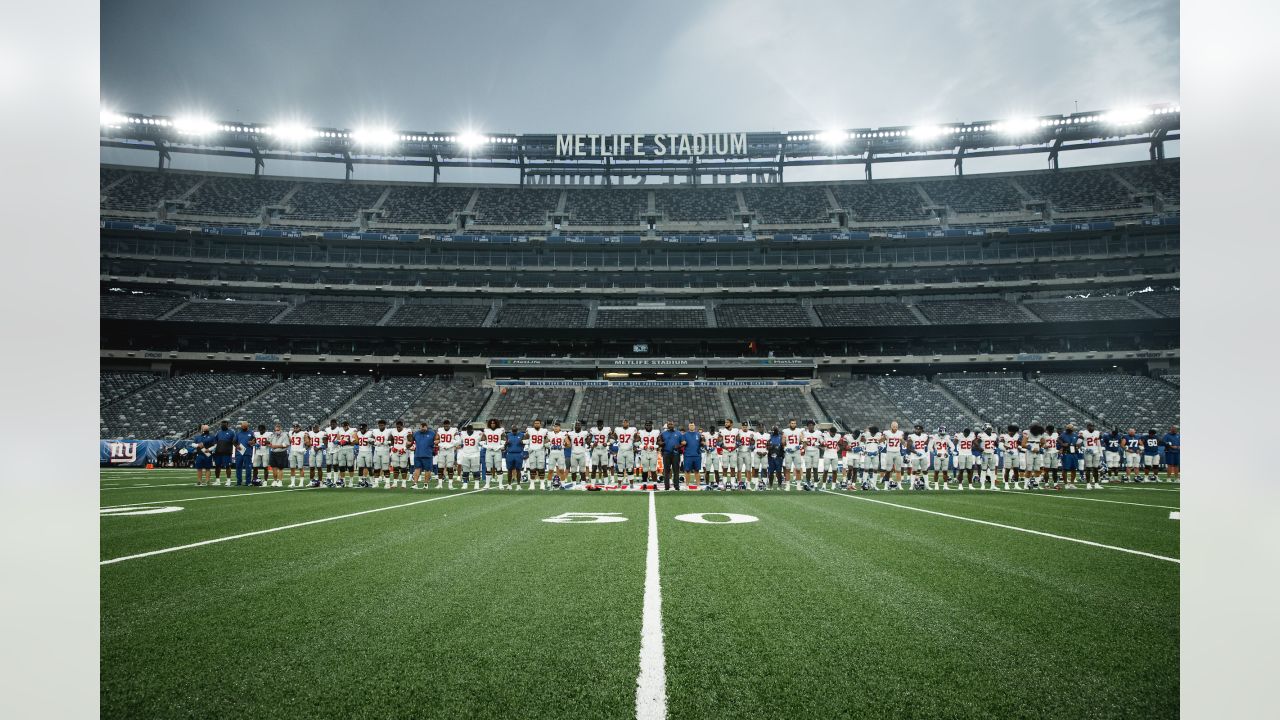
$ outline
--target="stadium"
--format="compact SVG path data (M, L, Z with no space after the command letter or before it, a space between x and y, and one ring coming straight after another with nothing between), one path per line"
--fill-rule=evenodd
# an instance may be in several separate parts
M584 136L301 127L104 110L100 144L152 157L154 166L103 165L100 172L102 706L104 717L299 717L1164 717L1178 714L1179 161L1164 152L1179 136L1179 106L1163 105L945 125L774 132ZM1148 149L1147 161L1059 166L1059 157L1132 144ZM966 160L1043 154L1048 169L966 175ZM175 153L238 158L253 172L185 171L168 166ZM343 164L346 180L272 175L272 164L281 160ZM876 178L881 163L950 160L953 175ZM861 180L789 181L787 171L822 165L860 165ZM509 170L515 183L446 183L440 175L471 167ZM362 180L360 169L376 163L420 168L421 182ZM247 659L262 667L228 684L218 671Z

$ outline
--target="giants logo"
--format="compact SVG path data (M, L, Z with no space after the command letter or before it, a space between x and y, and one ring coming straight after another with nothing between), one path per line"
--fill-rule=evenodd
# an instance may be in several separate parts
M108 444L109 456L109 464L131 464L137 461L137 442L113 442Z

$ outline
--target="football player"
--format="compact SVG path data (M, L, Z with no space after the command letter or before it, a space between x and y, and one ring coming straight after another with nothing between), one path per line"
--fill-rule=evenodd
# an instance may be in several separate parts
M954 436L954 446L956 450L955 461L957 480L957 489L975 489L973 480L975 460L974 450L978 442L978 438L969 428L965 428ZM977 489L981 489L981 483L979 483Z
M934 489L948 490L952 444L952 440L944 426L939 426L930 439L930 443L932 454L932 474L933 480L932 485ZM939 473L941 473L941 482L939 482Z
M409 448L412 432L405 427L403 419L396 419L394 428L390 432L390 463L392 482L404 489L408 489Z
M441 421L441 426L436 430L437 448L436 458L437 472L446 479L448 489L454 489L454 482L456 471L456 453L459 443L459 432L457 428L451 426L451 421L448 417Z
M551 478L550 482L553 489L559 489L563 484L565 479L566 459L565 455L569 442L568 433L562 430L558 422L553 424L552 430L546 434L547 444L547 470ZM542 487L546 488L545 481Z
M882 440L884 449L881 458L882 479L886 482L886 489L906 489L902 482L904 439L904 434L896 420L891 422L890 428L882 434ZM889 481L890 472L894 473L892 482Z
M613 432L612 428L605 426L603 419L598 418L595 425L589 430L590 452L590 473L592 481L597 484L601 484L610 476L610 442Z
M1086 424L1086 429L1080 432L1080 440L1082 447L1082 458L1086 483L1091 483L1101 490L1101 483L1106 481L1100 477L1100 467L1102 463L1102 457L1103 447L1101 433L1095 429L1094 424L1090 422Z
M802 434L804 446L803 458L804 480L806 487L813 488L817 486L822 459L824 434L816 429L816 423L813 419L806 421L806 427Z
M368 427L367 423L360 423L354 435L356 444L352 484L359 487L370 487L374 484L370 479L374 465L373 454L374 436Z
M528 467L529 489L533 491L535 483L540 483L542 490L547 489L545 472L547 463L547 452L549 431L542 427L541 419L535 419L532 426L526 430L526 435L528 447L528 456L525 461Z
M484 437L474 429L474 424L467 424L458 437L458 447L456 455L456 462L462 482L462 489L467 491L470 480L474 477L474 489L481 489L481 444Z
M373 467L375 475L372 486L377 487L380 479L384 479L384 489L390 489L392 485L390 477L390 464L391 434L387 428L385 419L378 419L376 428L371 432L373 452ZM346 453L343 453L344 464L346 459Z
M620 425L612 430L617 442L617 450L616 461L619 478L618 483L629 487L633 480L636 468L636 443L638 430L630 425L628 418L623 418Z
M923 424L916 423L914 427L914 431L907 436L908 465L908 487L915 487L917 482L922 482L927 473L930 464L929 460L930 436L924 432Z
M1142 440L1136 433L1136 428L1129 428L1124 438L1125 464L1125 481L1141 482L1141 464Z
M788 428L782 431L784 458L784 476L783 489L789 491L793 483L799 489L803 464L802 460L803 446L802 432L798 429L796 420L792 418L789 422Z
M300 423L294 422L289 433L289 454L288 458L289 468L290 488L300 487L304 485L301 475L305 466L305 455L307 447L307 434L302 428Z
M655 487L658 479L658 463L661 444L661 432L654 429L652 420L645 420L644 429L637 432L637 443L639 447L639 468L643 484Z
M505 489L503 470L504 448L507 434L500 420L496 418L489 418L486 427L482 432L482 441L484 450L482 467L484 475L484 487L489 488L492 482L496 482L499 489Z
M1159 482L1160 455L1161 442L1157 435L1157 431L1152 427L1143 442L1143 468L1147 475L1148 482Z
M1176 483L1180 482L1180 435L1178 426L1171 426L1168 433L1163 436L1162 441L1165 451L1165 462L1168 482Z

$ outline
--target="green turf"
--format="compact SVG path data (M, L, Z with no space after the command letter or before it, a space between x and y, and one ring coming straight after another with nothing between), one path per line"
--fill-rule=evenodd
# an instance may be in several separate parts
M184 507L170 514L101 518L101 557L107 559L436 497L430 502L116 563L101 567L102 715L113 718L449 717L633 718L647 530L647 497L639 493L481 493L463 496L396 490L304 490L180 487L104 488L102 506L147 502ZM1178 564L833 495L795 492L657 494L669 718L1170 717L1178 714ZM872 498L1177 558L1179 525L1167 509L1008 494L881 492ZM1120 490L1065 495L1177 507L1178 493ZM166 484L190 480L191 472L104 473L103 485ZM736 512L761 518L745 525L693 525L673 518L691 512ZM628 521L608 524L554 524L541 521L564 512L621 512Z

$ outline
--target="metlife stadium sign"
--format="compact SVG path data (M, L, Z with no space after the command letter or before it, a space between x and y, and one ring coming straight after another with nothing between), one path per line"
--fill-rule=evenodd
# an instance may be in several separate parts
M747 133L742 133L646 134L556 134L556 157L676 157L731 156L745 155L747 148Z
M773 368L797 368L812 369L817 367L813 357L787 357L783 358L491 358L487 366L492 369L506 369L524 367L550 369L568 369L591 368L605 370L626 368L663 369L712 368L730 369Z

